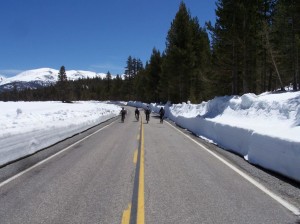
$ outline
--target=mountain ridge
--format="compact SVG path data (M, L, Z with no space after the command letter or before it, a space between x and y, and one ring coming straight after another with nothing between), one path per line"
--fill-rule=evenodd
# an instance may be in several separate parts
M10 91L16 88L19 91L26 89L35 89L51 85L57 83L59 70L54 69L50 68L39 68L37 69L27 70L20 73L15 76L7 78L0 74L0 92ZM66 70L66 73L68 80L74 80L99 77L100 78L105 78L107 74L103 73L98 73L90 71L78 70Z

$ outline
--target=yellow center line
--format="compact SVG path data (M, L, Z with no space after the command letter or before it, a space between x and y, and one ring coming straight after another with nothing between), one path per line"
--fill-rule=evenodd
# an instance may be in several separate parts
M137 164L139 159L139 170L138 176L139 174L137 186L138 184L137 204L136 223L141 224L145 224L145 219L144 192L144 129L143 124L141 118L141 124L139 129L140 133L137 137L137 138L140 142L140 148L135 150L134 152L134 156L133 160L134 164ZM132 204L129 204L127 209L123 211L122 220L121 224L130 224Z
M130 217L131 213L130 215L131 209L131 204L129 204L127 209L125 210L124 210L122 218L122 220L121 224L129 224L130 222Z
M142 118L141 121L141 135L140 154L140 163L139 176L138 191L138 195L137 214L137 223L140 224L144 224L145 222L145 218L144 195L144 129L142 121Z
M138 155L138 150L137 148L134 152L134 154L133 163L136 164L137 163Z

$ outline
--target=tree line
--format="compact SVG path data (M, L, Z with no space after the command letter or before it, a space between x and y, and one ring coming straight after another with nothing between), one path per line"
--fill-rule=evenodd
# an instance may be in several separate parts
M143 65L140 59L129 56L126 62L124 79L118 75L113 80L110 73L103 79L97 78L73 81L66 81L67 87L59 81L56 85L36 90L27 90L20 92L13 92L9 94L18 94L18 99L24 100L28 99L39 100L60 100L65 101L94 99L99 100L135 100L147 102L164 102L171 101L175 103L189 101L196 103L221 95L240 95L250 92L258 94L266 91L283 90L287 86L291 86L294 91L299 90L300 83L299 64L300 30L300 1L292 0L217 0L216 5L216 21L214 25L208 22L201 28L197 17L192 17L184 2L180 3L179 8L172 22L166 38L166 48L162 53L154 47L149 60Z

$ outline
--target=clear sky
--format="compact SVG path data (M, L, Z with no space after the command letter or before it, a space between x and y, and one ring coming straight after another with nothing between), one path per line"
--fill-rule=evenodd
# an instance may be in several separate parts
M165 44L167 33L179 7L181 0L0 0L0 74L8 77L25 70L47 67L59 70L60 66L64 65L67 70L85 70L105 73L109 71L113 74L123 74L128 56L139 58L145 63L150 58L153 47L161 51L165 51ZM215 0L185 0L184 2L193 17L198 17L201 26L203 27L206 21L215 22Z

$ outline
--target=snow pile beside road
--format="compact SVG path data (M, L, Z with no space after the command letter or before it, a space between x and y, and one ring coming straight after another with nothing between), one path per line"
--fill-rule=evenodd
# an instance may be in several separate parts
M76 102L71 104L67 104L59 102L0 102L1 111L0 112L0 165L2 165L37 151L89 128L93 126L118 115L121 107L115 105L91 101L89 102Z
M197 105L184 103L165 106L165 116L172 120L180 126L189 130L198 136L209 139L223 148L235 152L242 156L251 163L282 174L300 182L300 92L288 92L279 94L265 93L260 95L250 94L246 94L242 96L231 96L217 97L214 99ZM161 105L151 104L151 109L157 113Z

